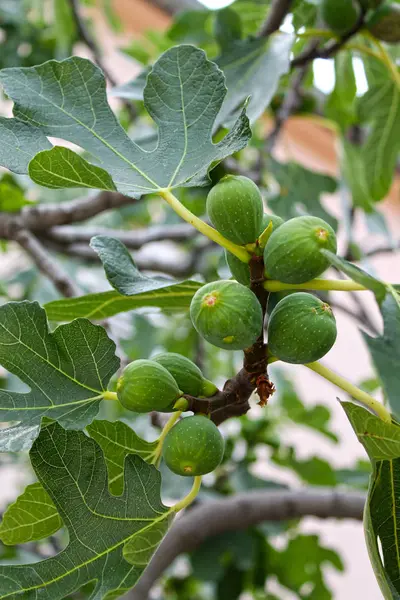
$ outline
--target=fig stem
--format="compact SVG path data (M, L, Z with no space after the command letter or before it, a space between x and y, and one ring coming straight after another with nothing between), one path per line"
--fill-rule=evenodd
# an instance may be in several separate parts
M346 392L361 404L375 413L383 422L392 423L392 417L390 413L381 402L377 401L374 397L370 395L351 383L343 377L331 370L327 367L318 362L314 362L303 365L314 372L318 374L341 389ZM268 356L268 364L272 364L281 360L274 356Z
M166 437L168 433L179 419L183 411L175 411L168 420L164 427L158 440L157 446L154 452L154 456L151 463L158 467L160 461L164 442Z
M363 405L374 412L383 422L392 423L392 418L390 412L377 400L342 377L325 366L318 362L314 362L303 365L309 369L320 375L332 383L346 392Z
M368 291L368 288L351 280L344 280L312 279L314 280L299 284L289 284L274 280L269 280L265 281L264 286L265 289L270 292L275 292L287 290L315 290L338 291Z
M186 496L180 501L176 504L172 506L170 510L174 512L178 512L183 509L190 505L194 500L198 494L200 489L202 480L202 476L195 476L192 488L188 495Z
M230 241L220 234L217 230L206 223L191 212L173 195L169 189L158 190L159 195L165 200L182 219L189 223L201 233L219 245L225 248L243 262L247 263L251 260L251 255L245 248Z
M109 391L105 391L102 395L103 400L114 401L118 400L118 397L116 392Z

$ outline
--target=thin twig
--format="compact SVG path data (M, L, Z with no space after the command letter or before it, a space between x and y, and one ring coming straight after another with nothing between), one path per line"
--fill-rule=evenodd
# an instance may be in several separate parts
M78 35L81 40L91 51L96 64L101 68L107 78L114 87L117 83L113 76L104 64L100 50L94 38L81 17L79 11L79 0L69 0L69 2L77 31Z
M31 232L25 229L20 229L15 232L14 238L29 255L42 273L46 275L53 283L56 288L63 296L70 297L79 295L79 290L73 281L64 270L49 254L44 247Z
M169 240L172 241L184 241L192 239L198 234L191 225L185 223L174 225L157 225L146 228L130 230L111 229L98 227L80 227L68 226L54 227L44 233L45 237L61 244L89 243L92 237L100 235L113 237L118 239L130 249L137 250L147 244L152 242Z
M293 0L272 0L271 7L268 14L267 18L261 28L259 32L259 37L267 37L279 29L290 10Z
M220 535L224 532L242 530L266 521L285 521L310 516L324 519L333 518L362 520L365 497L364 492L348 491L339 491L335 489L310 489L305 490L253 491L207 502L188 511L182 518L178 519L162 542L137 584L123 599L128 600L147 600L151 589L156 581L165 571L175 558L198 547L207 539Z
M274 129L273 130L268 137L267 144L267 150L269 154L274 146L285 123L291 115L293 113L298 109L301 104L301 88L308 71L308 64L299 69L299 71L293 75L290 87L286 94L282 105L278 111L276 116Z
M291 61L291 68L303 66L318 58L325 59L330 58L340 50L347 42L350 39L361 30L364 25L364 14L361 10L358 21L352 29L339 40L328 43L322 48L317 47L313 48L307 48L300 54Z

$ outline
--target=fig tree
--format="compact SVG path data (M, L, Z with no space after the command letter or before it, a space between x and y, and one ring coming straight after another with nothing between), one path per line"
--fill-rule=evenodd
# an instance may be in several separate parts
M170 470L179 475L186 476L195 476L207 474L215 469L220 463L223 457L224 451L224 440L218 428L211 420L204 416L200 415L194 415L183 419L176 424L168 433L165 439L163 449L163 456L167 466Z
M211 396L217 392L216 386L210 381L205 379L201 371L191 360L184 356L177 353L161 353L151 359L164 367L172 375L180 389L186 394L194 396Z
M322 0L321 5L321 16L326 25L335 33L342 36L352 30L356 25L360 15L360 7L355 0Z
M173 376L160 364L151 360L140 359L128 364L123 371L117 385L117 392L118 398L122 405L129 410L136 412L143 413L154 411L163 411L168 408L172 409L173 405L182 394Z
M190 314L193 325L200 335L209 342L218 347L231 350L237 350L246 348L252 345L261 334L263 323L262 309L255 295L251 290L235 281L229 280L223 280L207 284L198 290L191 301Z
M250 267L234 255L227 251L225 251L226 260L232 275L239 283L246 286L250 286ZM276 215L264 214L261 228L259 232L260 236L272 221L272 229L271 233L283 224L283 219Z
M305 364L319 360L331 349L335 342L337 334L336 323L331 307L311 294L300 292L284 297L276 306L270 316L268 326L268 347L270 353L285 362L295 364Z
M268 241L264 251L264 258L266 273L268 278L291 284L302 283L317 277L329 267L329 260L319 251L324 248L336 254L337 246L336 235L331 226L320 218L309 216L303 216L294 218L286 222L273 233Z
M400 42L400 4L390 3L392 4L383 4L380 6L372 13L367 22L367 26L370 32L378 39L385 42L394 44Z
M244 245L255 242L262 226L263 210L263 205L260 191L254 182L246 177L242 176L226 175L208 193L206 206L208 215L215 228L229 240L239 245Z

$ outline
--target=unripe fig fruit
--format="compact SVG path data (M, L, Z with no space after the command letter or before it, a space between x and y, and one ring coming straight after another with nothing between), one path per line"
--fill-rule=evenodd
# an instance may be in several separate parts
M201 371L191 360L184 356L177 353L167 353L158 354L151 359L164 367L174 378L180 390L187 394L194 396L211 396L218 391L217 387L210 381L205 379Z
M225 250L225 254L226 260L232 275L239 283L246 286L250 286L250 269L249 265L243 262L238 258L236 256ZM284 221L278 216L274 215L264 214L261 227L259 233L260 236L272 221L272 230L270 234L283 224Z
M118 398L122 405L129 410L136 412L143 413L154 411L163 411L174 404L182 394L175 380L169 372L160 364L151 360L140 359L128 364L123 371L117 386L117 392Z
M400 42L400 5L393 3L391 4L383 4L373 12L367 22L367 26L370 32L378 39L385 42L394 44Z
M268 278L291 284L304 283L318 276L327 269L330 263L320 250L324 248L336 254L337 244L335 232L328 223L319 218L310 216L303 216L294 218L286 222L272 234L264 250L264 258L266 274Z
M215 228L227 239L239 245L244 245L255 242L261 228L263 213L263 205L260 191L254 182L246 177L242 176L226 175L208 193L206 206L208 215Z
M165 439L163 449L163 456L167 466L170 470L179 475L186 476L195 476L207 474L215 469L220 463L223 457L224 451L224 440L218 428L211 420L204 416L200 415L195 415L183 419L176 424L168 433Z
M229 280L223 280L207 284L198 290L191 301L190 314L194 327L202 337L212 344L218 347L231 350L237 350L247 348L255 342L261 333L263 324L262 309L254 293L249 289L235 281Z
M360 15L360 7L355 0L322 0L321 7L321 15L324 22L332 31L341 36L344 35L354 28Z
M305 364L319 360L331 349L335 342L337 334L336 322L330 306L309 293L299 292L283 298L277 305L270 315L268 326L268 346L270 354L285 362L295 364Z

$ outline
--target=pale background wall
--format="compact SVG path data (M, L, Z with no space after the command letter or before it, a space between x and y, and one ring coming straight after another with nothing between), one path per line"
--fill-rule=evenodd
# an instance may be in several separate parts
M329 520L324 522L308 517L301 526L305 532L320 534L325 542L339 551L346 565L346 571L343 575L329 569L328 577L334 592L335 600L358 598L365 600L380 600L382 596L377 585L367 556L361 524L350 522ZM336 388L302 367L295 367L288 369L304 399L311 404L321 402L329 406L333 414L333 427L341 438L341 445L334 445L318 436L296 427L287 430L284 435L287 440L296 445L300 458L314 455L318 446L318 453L332 462L336 467L350 467L358 457L365 458L364 451L357 441L343 412L336 400L338 393ZM105 52L105 62L115 75L119 83L127 82L139 71L138 66L118 52L119 45L134 35L139 36L145 29L166 28L170 17L144 0L114 0L115 7L122 18L126 31L118 37L108 30L100 11L95 13L98 32ZM303 118L293 117L287 124L277 149L280 158L293 159L312 169L331 174L336 174L337 166L334 137L330 131ZM370 376L374 372L360 334L349 317L339 312L337 316L339 334L337 343L325 360L326 365L336 370L356 383ZM389 198L381 204L380 208L390 224L395 239L400 239L400 206L398 194L399 186L398 180ZM16 489L22 486L21 474L11 467L2 469L2 484L0 492L0 509L16 497ZM400 263L398 254L390 257L386 255L373 258L371 262L378 276L389 281L400 281ZM269 463L266 456L260 463L259 467L264 476L279 475L282 480L298 486L291 474L286 474ZM362 300L376 315L376 322L380 323L380 317L369 294L363 293ZM340 216L340 198L331 196L327 201L331 210ZM13 264L0 263L0 276ZM284 600L290 600L290 595L280 591L279 596ZM360 225L358 234L365 238L367 234ZM84 49L78 47L77 52L85 54ZM347 300L341 295L341 302Z

